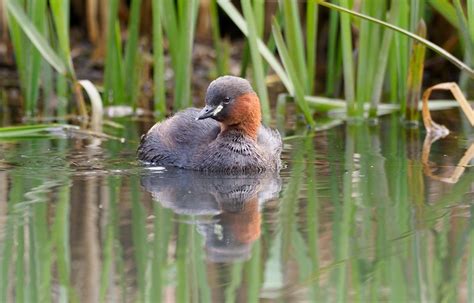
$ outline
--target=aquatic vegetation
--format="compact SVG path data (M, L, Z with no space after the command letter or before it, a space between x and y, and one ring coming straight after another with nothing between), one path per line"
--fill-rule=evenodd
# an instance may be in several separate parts
M50 45L47 40L35 26L26 14L20 4L14 1L7 1L7 6L10 17L15 19L15 26L19 26L31 43L27 43L21 33L16 30L15 35L18 35L17 40L24 39L16 46L19 50L36 48L47 62L62 76L72 82L72 89L74 90L77 101L79 112L82 116L87 116L87 112L85 106L80 84L77 79L72 65L72 61L69 44L69 33L67 24L69 19L68 7L67 3L59 3L59 1L53 1L52 8L55 13L53 20L58 30L58 35L59 53L54 50ZM23 87L32 87L30 81L36 82L40 76L34 70L26 69L31 72L28 76L29 81L22 79ZM93 99L97 101L98 94L95 94L95 87L89 85L87 92L94 92ZM58 84L58 91L65 90L65 84L59 77ZM28 101L35 104L37 99L32 99ZM31 55L26 52L25 56Z
M99 95L104 101L104 105L123 105L148 108L162 118L170 108L174 111L193 105L192 98L193 60L197 26L208 24L208 35L214 49L213 61L214 67L209 73L209 79L229 71L230 54L228 50L232 43L225 38L229 33L221 28L222 18L227 15L246 37L241 56L241 73L248 76L254 84L262 102L262 113L265 121L270 121L271 113L268 85L277 76L297 105L307 124L314 126L314 113L340 107L339 100L344 99L347 116L352 118L377 117L386 102L399 104L401 116L411 120L417 120L419 90L422 86L423 57L418 55L424 46L448 60L461 70L459 84L462 90L469 96L473 81L474 17L474 1L468 0L465 5L459 0L454 1L440 0L425 2L367 0L354 7L352 1L308 1L280 0L269 9L269 4L259 0L241 0L241 13L230 0L218 0L202 3L198 0L158 1L133 0L126 4L120 0L112 0L107 7L101 7L97 1L88 1L85 16L89 38L96 48L92 56L105 56L103 67L103 84L94 82L97 93L87 94L95 104ZM69 102L72 93L76 99L78 113L86 117L87 110L73 63L70 35L70 1L7 1L9 28L19 74L26 116L38 115L38 100L57 95L59 102L56 109L57 116L64 116L70 111ZM415 33L419 22L431 17L433 13L440 13L453 27L453 31L459 36L463 58L459 59L449 51ZM151 84L154 100L142 100L148 80ZM151 40L140 29L144 23L151 25ZM321 7L331 8L327 19L321 19ZM54 76L48 68L41 70L47 61L57 72ZM410 68L410 61L418 67ZM88 84L86 92L92 91ZM167 101L173 95L173 102Z

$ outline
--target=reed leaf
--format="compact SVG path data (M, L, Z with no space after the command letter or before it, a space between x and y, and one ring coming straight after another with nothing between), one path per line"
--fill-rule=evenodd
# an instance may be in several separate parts
M454 0L454 5L458 21L459 27L458 27L460 31L464 48L464 61L467 64L472 64L473 60L474 40L471 40L471 35L470 31L468 27L468 22L464 13L463 7L460 0ZM464 71L462 72L459 80L461 88L464 90L466 90L468 78Z
M26 105L26 115L31 116L34 114L39 93L40 79L40 73L42 62L41 54L30 44L29 45L25 45L28 50L26 59L28 63L26 71L28 75L27 83L25 83L27 88L25 97ZM44 34L46 22L46 0L39 0L37 1L33 1L29 12L33 23L40 33Z
M4 127L0 128L0 139L13 138L18 138L25 137L37 134L42 132L53 133L58 130L74 129L78 129L79 127L73 125L63 124L38 124L34 125L28 125L16 126Z
M154 112L164 116L166 112L166 91L164 73L165 73L164 56L163 40L162 17L163 5L162 0L152 1L153 31L153 55L154 65L153 69L154 91Z
M9 13L15 20L19 26L37 49L48 63L55 68L56 71L62 75L66 76L70 78L73 77L68 70L65 63L61 58L51 47L43 36L37 29L25 13L24 10L18 2L13 0L7 0L7 8Z
M338 65L339 60L337 60L340 56L341 53L338 47L338 42L337 35L339 23L338 21L339 15L336 11L332 10L329 14L329 33L327 53L328 54L327 63L326 86L326 90L325 94L332 97L335 93L339 66Z
M352 116L356 114L355 93L354 67L352 53L352 38L350 22L350 17L347 15L340 15L341 36L341 40L343 63L344 85L345 98L346 98L349 116ZM340 2L342 6L348 6L348 0L341 0ZM324 5L325 2L321 2L320 4Z
M308 124L310 124L313 128L314 122L312 115L310 111L307 103L305 102L304 91L301 80L298 75L295 67L294 66L287 48L284 41L281 33L281 29L276 19L273 19L272 30L278 50L290 79L295 90L294 96L298 106L303 113Z
M307 78L306 62L304 54L303 36L301 27L297 1L289 0L281 0L284 19L284 32L288 50L291 55L292 53L291 59L303 85L305 93L309 93L309 84Z
M307 94L314 94L314 84L316 80L316 68L317 34L318 17L319 7L315 1L308 1L306 8L306 49L307 65L306 69L307 79Z
M75 75L73 67L70 47L69 30L69 23L70 25L69 17L70 13L69 10L70 4L69 0L50 0L50 3L52 11L52 15L55 25L55 29L57 34L59 45L63 60L69 73L73 80L75 80Z
M250 2L250 0L242 0L242 6L245 18L247 22L248 26L248 41L250 49L250 53L252 60L253 66L254 82L257 88L257 92L259 96L262 107L263 120L268 123L270 119L270 108L268 98L268 94L266 86L264 71L262 61L260 55L258 51L257 43L258 35L257 30L257 26Z
M467 3L467 15L468 27L470 31L470 33L471 41L474 41L474 1L470 0L468 0Z
M188 107L192 104L191 93L192 60L193 41L194 37L197 13L198 0L192 0L188 2L187 0L179 0L177 4L181 3L182 10L182 14L179 15L178 25L179 35L174 37L168 35L169 40L177 39L179 44L172 55L175 57L175 63L174 67L175 73L175 97L174 102L178 109Z
M451 2L447 0L429 0L430 5L436 9L451 25L457 28L459 24L457 19L456 12Z
M128 29L128 35L126 47L125 51L124 66L124 79L128 79L127 81L123 81L126 87L125 92L125 101L129 104L135 101L133 92L136 91L138 73L136 71L136 67L138 63L138 51L139 47L138 43L139 37L140 13L141 4L141 0L132 0L131 2L130 17Z
M173 66L177 65L176 58L174 54L178 53L178 47L177 43L178 39L177 38L179 34L178 30L178 26L175 6L174 1L163 1L163 12L161 16L163 23L164 30L166 31L168 37L173 37L170 39L168 39L169 45L169 49Z
M217 0L211 0L209 4L210 14L211 30L212 36L216 57L216 67L218 75L223 75L227 74L227 69L225 57L222 40L221 39L221 35L217 5Z
M117 21L118 5L119 0L111 0L108 2L107 19L107 38L104 77L104 99L107 104L114 103L121 103L122 99L120 91L122 87L121 79L123 74L121 65L120 36L120 29Z
M412 52L410 59L409 69L407 81L407 98L406 109L404 113L405 119L408 123L417 123L418 119L418 101L420 100L420 96L422 84L424 67L425 49L426 49L424 45L415 41L413 45ZM426 26L423 20L421 20L416 33L422 37L426 37Z
M393 31L388 29L384 29L381 46L379 54L377 58L377 66L374 77L374 81L372 94L370 103L371 105L371 109L368 117L374 118L376 117L377 107L380 102L382 91L387 65L389 54L390 46L392 42ZM398 15L399 6L396 0L392 0L391 8L388 22L393 24L395 20Z

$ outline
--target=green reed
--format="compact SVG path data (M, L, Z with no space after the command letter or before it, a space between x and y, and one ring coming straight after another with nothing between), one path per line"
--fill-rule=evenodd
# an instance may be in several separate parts
M221 32L219 22L219 17L218 13L217 0L211 0L209 10L210 8L210 18L212 34L213 44L215 49L216 57L216 70L218 75L223 75L227 74L228 69L228 65L224 42L221 38Z
M347 116L361 118L370 107L370 117L376 117L383 99L399 104L401 116L405 115L407 97L413 96L407 79L411 77L409 66L413 38L455 64L461 70L460 85L467 93L472 84L474 55L474 0L462 1L434 0L427 2L402 0L362 1L358 12L354 11L353 1L344 0L327 2L320 0L301 2L293 0L280 0L274 17L268 15L265 0L242 0L242 14L228 0L212 0L209 5L210 33L216 53L215 68L209 76L226 74L228 70L229 45L221 36L227 34L220 28L218 5L228 15L247 38L242 60L242 73L246 75L247 63L251 63L253 84L261 99L264 120L268 123L270 116L270 103L267 85L268 75L274 72L281 80L289 95L293 97L309 125L314 125L313 109L318 110L309 99L317 94L346 99ZM145 19L143 12L144 0L129 1L129 20L125 27L117 15L122 0L111 0L106 10L108 23L105 29L106 53L104 68L104 99L108 105L120 104L137 107L148 62L147 52L152 53L154 99L152 106L156 114L164 116L167 110L166 96L174 96L173 109L176 110L193 105L191 89L196 23L199 1L151 1L152 31L151 50L141 43L140 27ZM38 99L42 96L48 109L53 90L59 102L56 114L63 117L68 113L70 96L74 94L80 115L87 115L80 85L72 62L70 37L70 0L7 1L9 30L17 65L26 116L39 114ZM422 18L430 15L436 10L453 25L460 39L463 58L459 60L440 47L413 33ZM321 6L332 8L329 17L326 56L317 53L317 45L319 26L325 26L318 17ZM165 73L165 56L171 57L170 66L174 73L174 87L171 93L166 92ZM327 56L326 82L320 85L320 78L316 73L318 60ZM89 99L96 105L101 96L86 89ZM270 37L264 37L266 21L273 19ZM49 69L42 70L47 61L55 70L54 76ZM353 37L354 29L359 33Z
M25 102L25 114L32 117L35 113L39 96L39 91L40 79L39 75L42 62L42 59L39 53L27 40L27 38L21 30L20 25L15 18L9 18L9 26L11 38L16 55L21 89L22 89ZM46 29L46 0L40 0L38 1L29 1L27 14L36 28L43 33ZM18 4L25 5L25 1L19 1Z
M248 40L250 49L250 53L253 65L253 72L255 80L257 92L261 101L263 117L264 121L269 122L270 114L268 95L261 56L258 50L257 43L258 29L254 14L251 7L250 0L242 0L242 6L243 10L248 26L248 34L249 32Z
M163 37L162 16L163 5L161 0L152 2L153 28L153 51L154 65L153 70L154 92L154 112L159 115L164 115L166 112L166 85L164 76L165 72L164 54Z
M467 1L467 10L466 14L460 0L455 0L453 3L454 5L459 25L459 34L462 38L464 51L464 62L468 65L474 65L474 28L471 27L474 23L474 1L470 0ZM468 93L473 93L472 90L474 89L472 85L474 82L469 76L466 72L462 72L459 80L461 88ZM468 85L471 84L469 91L468 89ZM471 82L469 83L469 79Z
M418 123L419 114L419 110L418 106L421 95L425 54L425 46L422 44L415 41L413 44L410 58L407 82L407 93L406 108L404 118L408 123ZM422 37L426 37L426 26L423 20L421 20L418 25L417 34Z
M121 47L122 49L120 34L120 27L117 19L119 0L111 0L108 5L108 9L107 13L108 17L107 28L107 43L105 64L104 71L104 102L107 104L118 104L125 103L125 98L123 78L123 64L121 54Z
M175 109L181 109L192 105L191 92L192 62L192 53L197 14L198 0L193 0L189 1L185 0L178 0L176 4L170 1L164 1L162 14L163 26L168 39L169 47L169 52L171 59L172 67L174 71L174 105Z
M25 11L23 3L9 0L6 5L11 22L12 34L13 38L19 57L33 55L33 58L40 58L34 56L34 50L38 51L41 55L56 71L59 75L58 84L58 97L67 89L66 79L72 83L72 90L76 98L78 111L81 116L87 116L87 112L81 87L85 81L78 81L73 67L71 54L69 44L69 1L50 0L50 6L52 13L52 22L54 25L56 35L54 41L59 46L55 49L51 46L52 42L48 40L46 29L42 27L35 26L35 22L31 18ZM33 80L37 81L37 74L36 69L28 70L25 64L30 64L20 59L19 66L26 69L27 74L20 76L23 86L37 87ZM94 96L90 95L91 102L101 102L95 86L91 85L86 93L94 92ZM59 115L65 113L65 103L58 110ZM24 33L25 37L20 34L20 29ZM35 108L32 104L31 108Z
M340 18L341 36L342 62L344 78L344 92L348 110L348 115L355 115L356 108L355 107L355 91L354 70L354 66L352 52L353 47L352 44L352 35L350 25L350 17L345 15L341 15ZM348 0L340 0L341 6L348 6Z

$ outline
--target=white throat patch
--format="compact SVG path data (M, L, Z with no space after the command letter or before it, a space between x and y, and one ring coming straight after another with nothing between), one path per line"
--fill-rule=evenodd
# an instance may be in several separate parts
M221 104L217 106L213 112L212 115L215 116L220 112L223 108L222 104Z

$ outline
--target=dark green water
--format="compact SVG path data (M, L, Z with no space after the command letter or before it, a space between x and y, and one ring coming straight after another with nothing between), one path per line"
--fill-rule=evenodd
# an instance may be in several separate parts
M365 125L342 125L309 137L302 131L287 132L290 139L285 141L284 159L287 166L279 176L238 177L206 176L177 170L147 169L140 167L134 159L138 136L146 127L127 121L125 130L116 130L116 135L128 138L127 142L104 141L78 134L59 134L54 138L0 142L0 302L242 302L474 302L474 171L472 159L463 166L457 164L474 141L473 128L455 128L452 136L432 144L429 165L422 164L424 131L402 129L395 118L387 117L376 127ZM459 173L458 178L447 179L453 173ZM445 176L445 181L429 175Z

